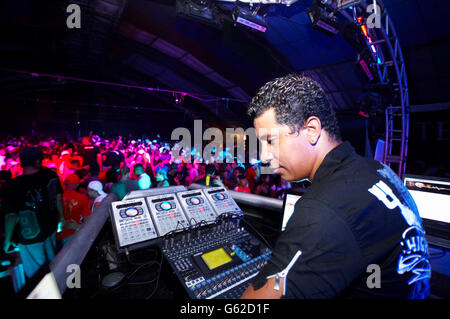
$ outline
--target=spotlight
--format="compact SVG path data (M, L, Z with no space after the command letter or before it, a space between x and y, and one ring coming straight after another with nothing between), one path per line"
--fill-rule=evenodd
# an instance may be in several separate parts
M372 57L368 52L367 50L363 51L358 54L358 62L367 77L369 81L370 82L374 81L377 77L377 73L376 72L373 68L374 62Z
M210 25L218 28L222 28L222 23L221 18L216 7L207 0L176 0L176 14L190 19Z
M320 1L314 0L314 1L310 9L307 10L307 14L311 24L313 28L326 34L330 36L333 36L339 33L339 26L335 16L333 16L333 13L328 13L326 9Z
M267 29L267 24L264 18L257 15L258 8L253 12L237 5L235 5L232 12L232 17L234 24L238 23L250 28L264 33Z
M336 7L341 10L349 8L349 9L353 9L353 6L358 4L360 2L357 0L337 0L336 3Z

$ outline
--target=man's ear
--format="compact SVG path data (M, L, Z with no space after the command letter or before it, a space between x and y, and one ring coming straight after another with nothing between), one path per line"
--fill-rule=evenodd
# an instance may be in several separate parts
M306 130L307 138L308 142L312 145L316 145L321 135L322 128L320 119L319 118L315 116L310 116L306 121L304 127Z

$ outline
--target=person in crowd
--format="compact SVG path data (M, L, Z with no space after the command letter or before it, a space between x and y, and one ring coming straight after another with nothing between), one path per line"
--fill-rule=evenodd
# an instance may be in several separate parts
M120 170L120 178L118 182L114 184L111 190L111 193L117 194L118 200L122 200L125 196L125 195L134 190L138 190L138 183L136 180L130 179L130 168L127 166L123 166Z
M114 149L114 145L111 143L106 146L106 150L102 155L102 167L103 171L110 169L115 170L120 169L124 163L125 159L125 158L122 152L118 150Z
M238 187L238 176L243 175L245 176L245 171L243 167L239 166L236 164L229 177L228 180L229 185L227 186L231 189L234 189L237 185ZM232 165L235 164L234 162Z
M285 190L289 188L289 184L287 184L287 182L282 179L280 175L276 174L275 176L274 174L274 182L270 189L271 197L275 198L282 199L284 198Z
M270 182L271 176L267 174L263 174L265 175L261 175L256 184L254 194L259 195L266 196L270 196Z
M217 174L217 170L215 165L211 163L206 165L205 170L205 176L196 182L197 183L202 185L215 187L218 186L223 186L223 184L221 180L219 175Z
M70 152L66 150L65 150L61 152L61 158L59 166L57 168L57 172L63 182L70 175L74 173L76 170L80 169L81 164L80 162L80 158L73 156L71 156Z
M1 212L3 204L4 199L5 189L6 185L11 181L12 175L11 177L11 172L6 170L0 170L0 212ZM1 232L3 232L3 227L0 231ZM0 222L2 222L1 219Z
M4 167L6 163L6 151L3 145L0 145L0 171L4 170L5 167Z
M56 234L58 221L63 221L63 190L58 177L54 171L42 166L43 153L38 147L25 147L20 154L20 161L23 168L23 174L13 179L6 185L3 210L5 217L5 227L4 252L10 252L17 243L26 278L30 278L46 263L50 262L54 259L56 250ZM13 238L14 232L18 237Z
M168 181L170 186L175 186L180 185L180 182L177 175L178 165L175 163L171 163L167 175Z
M254 191L257 177L257 174L255 170L255 165L251 164L250 163L248 167L245 171L245 176L248 182L248 186L251 191Z
M151 186L151 180L150 176L146 173L144 172L144 168L142 164L139 163L135 165L133 170L135 175L138 179L138 188L141 189L149 189Z
M92 180L88 185L88 195L93 201L91 208L91 213L93 213L98 207L101 203L102 201L107 195L103 190L103 185L100 181L96 180Z
M158 170L156 174L156 187L158 188L165 187L169 187L170 185L168 181L167 174L165 170L161 168L161 169Z
M101 155L100 148L92 143L90 136L85 136L82 140L82 145L77 153L83 158L83 165L89 165L89 170L93 176L97 176L101 171L102 162L101 161Z
M17 154L11 154L12 157L6 159L5 169L10 171L12 176L12 178L14 178L22 174L23 166L22 166Z
M199 174L194 164L192 163L187 163L186 166L187 171L187 175L185 178L185 186L188 186L192 184L197 178Z
M239 175L237 178L238 184L237 182L237 186L232 190L240 192L251 193L251 191L249 187L248 186L248 182L245 176L243 175Z
M60 243L61 248L66 245L87 217L90 215L91 211L89 207L89 202L88 195L76 191L80 183L80 178L75 174L70 174L65 181L65 190L63 194L64 210L64 220L61 232L56 234L56 238Z

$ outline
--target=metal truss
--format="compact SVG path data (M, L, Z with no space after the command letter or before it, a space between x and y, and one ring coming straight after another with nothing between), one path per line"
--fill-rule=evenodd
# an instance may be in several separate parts
M378 80L381 85L391 85L396 93L398 106L386 106L386 134L384 158L384 163L392 168L400 177L405 173L407 152L408 148L409 120L410 107L408 93L408 87L406 75L406 69L399 41L391 19L381 0L374 0L338 1L324 0L321 2L337 13L339 13L348 20L358 25L360 30L366 41L366 46L372 57L372 62L371 69L378 73ZM374 21L379 23L369 29L368 22ZM372 14L379 15L377 17Z

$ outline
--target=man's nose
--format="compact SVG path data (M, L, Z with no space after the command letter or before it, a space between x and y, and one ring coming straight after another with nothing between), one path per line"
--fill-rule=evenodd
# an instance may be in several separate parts
M274 158L272 152L269 151L267 146L263 145L261 149L260 158L263 165L270 165L270 163L273 159Z

